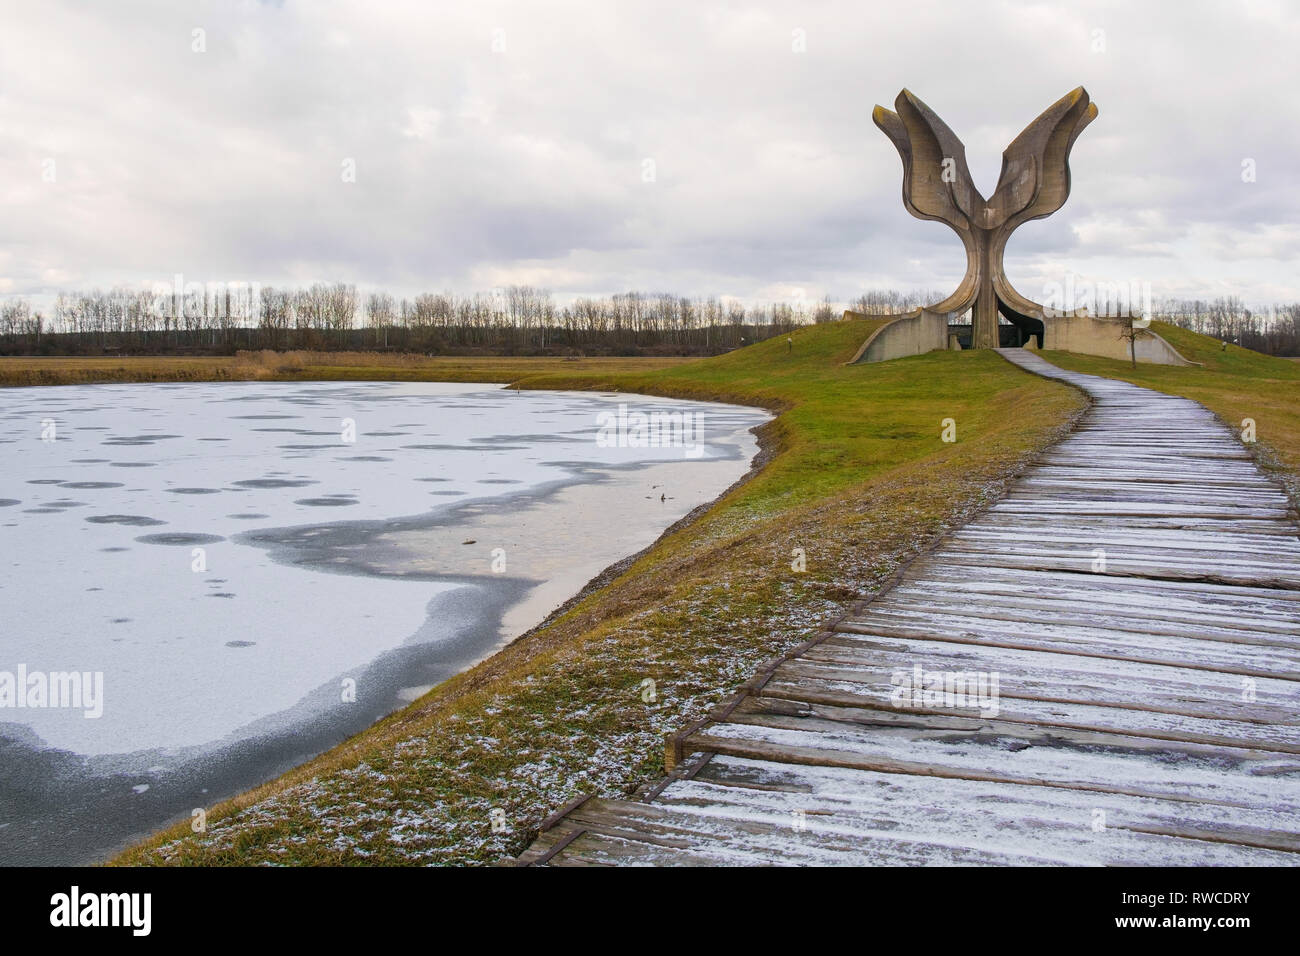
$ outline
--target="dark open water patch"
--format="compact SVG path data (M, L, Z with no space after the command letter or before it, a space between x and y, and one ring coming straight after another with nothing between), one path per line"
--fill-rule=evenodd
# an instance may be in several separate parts
M325 497L298 499L294 503L300 505L318 507L329 507L353 505L360 503L355 498L342 496Z
M8 507L21 504L21 499L6 499L0 499L0 507Z
M582 436L590 433L586 428L574 431L566 432L531 434L518 434L474 437L469 440L476 443L496 445L505 443L526 442L530 444L543 442L564 443L572 443L574 435Z
M131 446L152 445L157 441L183 437L179 435L167 434L157 434L114 438L109 438L100 444L107 446Z
M447 451L456 451L480 453L489 449L497 451L523 451L530 450L528 446L516 445L494 445L486 447L480 447L452 444L410 444L401 446L402 449Z
M223 536L199 533L172 532L174 533L161 533L139 536L135 540L141 543L178 546L197 545L216 543L226 540Z
M111 462L110 467L136 468L153 467L158 463L152 462Z
M252 520L265 519L269 517L268 515L261 513L236 513L225 516L229 519L240 520Z
M82 481L84 482L61 482L62 487L74 489L94 489L117 488L123 487L124 483L110 482Z
M111 524L140 527L155 526L166 524L163 520L137 515L116 514L90 516L84 519L88 522L98 524Z
M164 489L174 494L197 495L203 495L220 493L220 489L187 487L181 488L170 488Z
M275 478L260 478L235 481L234 485L243 488L258 488L262 489L275 488L294 488L303 487L319 483L313 480L295 480Z

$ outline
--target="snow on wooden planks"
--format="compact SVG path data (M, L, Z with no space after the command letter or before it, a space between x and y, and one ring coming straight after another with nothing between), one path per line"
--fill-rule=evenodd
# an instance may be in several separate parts
M1095 403L1077 430L1058 444L996 504L907 569L895 586L754 680L744 695L677 737L670 750L672 773L638 800L590 799L560 815L517 862L527 865L1292 865L1300 863L1300 531L1292 505L1232 434L1200 405L1127 384L1063 371L1028 351L1003 350L1009 362L1084 389ZM984 688L982 696L904 691L921 674Z

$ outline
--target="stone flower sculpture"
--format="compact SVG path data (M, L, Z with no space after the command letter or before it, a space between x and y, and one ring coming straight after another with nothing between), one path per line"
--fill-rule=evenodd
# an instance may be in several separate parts
M1067 94L1042 113L1004 151L1001 175L993 195L986 200L972 183L961 141L930 108L905 88L897 97L894 112L876 105L872 120L891 138L903 162L902 200L912 216L944 222L960 235L968 256L966 275L956 291L931 311L953 315L972 309L972 348L993 348L999 345L998 312L1026 333L1042 338L1044 308L1017 293L1004 274L1003 255L1009 236L1022 223L1050 215L1064 204L1070 192L1069 152L1078 135L1099 113L1082 86Z

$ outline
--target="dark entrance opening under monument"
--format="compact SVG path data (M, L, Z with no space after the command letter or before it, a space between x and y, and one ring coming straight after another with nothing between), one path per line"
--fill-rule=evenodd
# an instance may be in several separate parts
M1040 320L1024 316L1011 317L1000 311L998 330L999 347L1006 348L1022 347L1032 340L1035 348L1041 349L1043 345L1044 325ZM950 342L954 340L964 350L972 348L973 329L970 313L952 318L948 325L948 333Z

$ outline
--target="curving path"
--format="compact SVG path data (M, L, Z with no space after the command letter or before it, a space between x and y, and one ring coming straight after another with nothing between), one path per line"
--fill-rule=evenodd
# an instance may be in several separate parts
M1095 403L1076 431L1055 446L989 510L911 565L893 586L750 681L740 696L668 742L669 776L635 800L587 799L553 816L519 864L991 864L1288 865L1300 863L1300 543L1296 513L1231 432L1196 403L1116 381L1063 371L1026 350L1002 350L1004 357L1029 371L1068 382L1086 391Z

